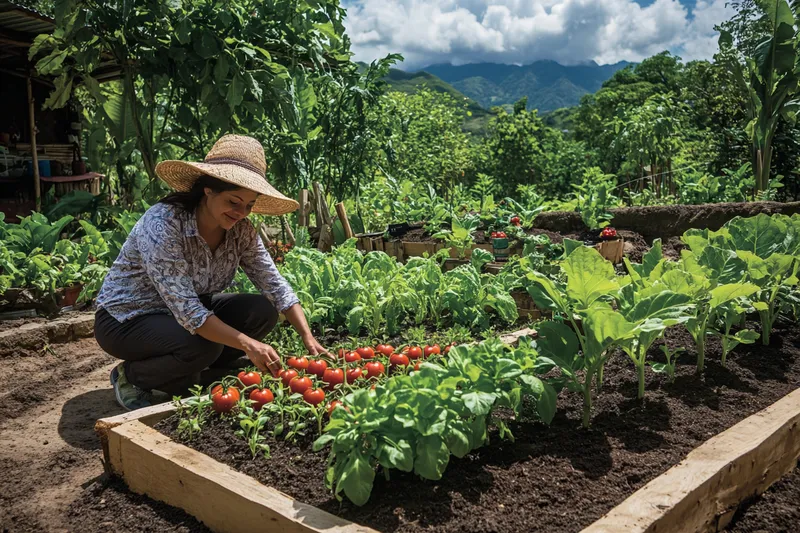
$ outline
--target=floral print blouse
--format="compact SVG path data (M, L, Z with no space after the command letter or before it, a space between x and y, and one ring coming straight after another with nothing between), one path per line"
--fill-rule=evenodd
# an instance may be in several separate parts
M110 270L97 297L97 309L104 309L120 323L144 314L171 313L182 326L194 335L212 313L201 303L199 296L221 292L230 286L239 266L258 289L281 312L299 302L289 283L282 277L250 221L245 218L233 226L214 253L198 232L195 215L175 206L159 203L150 208L135 225Z

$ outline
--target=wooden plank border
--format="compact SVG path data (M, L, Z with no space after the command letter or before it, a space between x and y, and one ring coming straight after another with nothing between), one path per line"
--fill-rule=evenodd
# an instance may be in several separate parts
M693 450L683 461L649 483L581 533L664 533L721 531L728 524L741 502L762 492L795 467L800 456L800 392L799 388L767 408L751 416ZM168 403L97 421L96 430L103 441L107 468L124 479L131 489L185 510L216 531L233 532L264 528L267 524L288 532L366 532L373 531L298 501L177 442L149 427L174 412L175 405ZM513 343L523 336L536 336L535 330L524 329L502 337L503 342Z
M762 493L771 485L796 467L800 451L800 388L767 408L751 416L696 448L680 463L644 486L596 522L585 529L581 533L650 533L713 532L722 530L728 525L739 505L745 500Z

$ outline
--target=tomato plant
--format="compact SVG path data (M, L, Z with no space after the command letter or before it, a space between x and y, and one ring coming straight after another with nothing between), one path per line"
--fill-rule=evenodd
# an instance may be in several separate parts
M343 383L344 381L344 371L340 368L327 368L324 372L322 379L322 381L328 384L328 389L332 391L334 387Z
M402 354L392 354L389 360L391 367L404 366L408 366L410 363L409 356Z
M365 364L365 369L367 378L377 378L385 373L385 367L382 362L376 361L372 361Z
M261 409L265 405L272 402L274 399L274 395L270 389L265 388L263 389L255 389L251 391L249 395L249 399L253 401L253 409L257 411Z
M361 347L356 350L359 356L363 359L373 359L375 355L375 350L371 347L367 346L365 347Z
M303 393L303 399L308 403L315 406L323 402L325 398L325 393L322 389L318 389L308 388Z
M238 389L234 387L225 387L222 385L217 385L212 389L211 396L213 410L218 413L226 413L230 412L240 399L240 394Z
M381 354L388 357L389 356L395 351L394 347L390 345L386 344L380 344L376 347L376 351Z
M292 393L297 393L302 394L313 386L310 378L306 376L297 376L291 380L289 386Z
M245 388L256 385L260 385L262 381L262 377L260 373L253 371L247 372L243 371L238 374L239 380Z
M321 359L314 360L309 360L307 371L309 373L315 375L320 378L322 378L327 367L327 362Z
M346 383L351 384L363 376L363 369L359 367L354 367L346 370ZM375 362L379 365L380 363ZM367 365L372 364L371 362Z
M425 358L429 357L433 355L439 355L441 352L440 346L438 344L431 345L429 345L424 348L424 350L423 354Z
M297 370L307 370L309 367L309 362L308 358L304 356L300 357L293 356L288 359L287 364L288 366L293 368Z
M407 355L408 359L417 360L415 359L420 359L423 355L423 350L418 346L413 346L408 348Z
M291 369L285 369L279 375L284 385L288 387L293 379L298 376L298 371Z
M344 357L345 362L350 363L357 362L362 360L362 358L357 352L351 351L352 352L347 352Z

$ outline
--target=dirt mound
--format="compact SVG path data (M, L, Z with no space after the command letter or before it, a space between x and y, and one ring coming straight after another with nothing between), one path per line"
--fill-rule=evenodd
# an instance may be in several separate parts
M619 208L610 210L614 217L610 223L616 228L634 231L640 234L649 242L656 238L661 238L666 241L670 237L682 235L685 231L692 228L717 230L727 221L737 216L746 217L754 216L761 213L772 214L780 213L790 215L800 212L800 202L783 203L777 202L748 202L746 203L730 203ZM535 221L535 227L565 234L585 231L587 229L576 212L549 212L540 214Z

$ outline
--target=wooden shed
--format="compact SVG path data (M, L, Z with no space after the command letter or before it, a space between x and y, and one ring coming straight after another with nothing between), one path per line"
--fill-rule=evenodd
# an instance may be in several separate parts
M91 191L95 195L100 193L101 175L95 172L87 172L85 163L80 156L81 138L81 114L76 102L72 101L62 109L44 110L43 104L54 87L52 79L36 75L33 62L28 59L29 49L38 35L53 32L57 26L53 19L34 10L20 6L7 0L0 0L0 209L8 220L14 221L20 216L25 216L33 210L41 210L43 196L51 191L57 199L75 189ZM119 76L119 69L109 63L96 77L100 82Z

